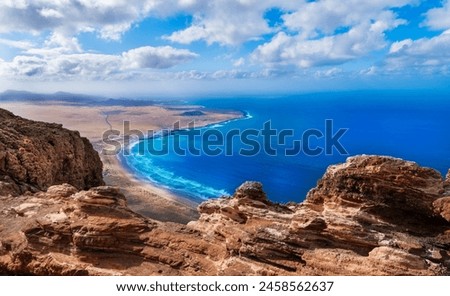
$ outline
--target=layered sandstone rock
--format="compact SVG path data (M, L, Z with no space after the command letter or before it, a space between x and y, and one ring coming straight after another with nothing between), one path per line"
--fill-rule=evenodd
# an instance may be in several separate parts
M442 199L443 178L434 170L420 167L414 163L388 157L368 156L350 157L345 164L330 167L302 204L286 206L276 205L258 198L251 203L242 203L243 190L239 187L233 199L210 200L200 206L201 218L189 224L193 228L222 241L230 254L265 264L264 271L292 274L342 274L353 275L364 274L377 275L400 274L418 275L433 274L448 274L450 270L450 224L442 218L448 207L434 208Z
M286 206L272 203L266 197L259 183L245 182L232 197L210 200L199 206L200 219L185 225L152 221L134 213L127 208L125 199L117 188L97 187L87 191L80 191L68 184L50 187L48 191L26 196L0 199L1 215L0 273L8 274L119 275L296 275L450 275L450 223L444 219L448 209L447 197L438 197L443 181L433 170L421 168L412 163L390 158L362 156L349 159L346 164L330 167L315 189L311 191L304 203ZM396 170L403 167L401 179L406 188L391 179L391 169ZM365 181L355 188L353 179L363 177ZM405 211L400 208L400 203L406 203ZM406 190L411 195L401 195Z
M450 223L448 185L436 170L421 167L414 163L388 157L362 156L349 158L346 163L329 167L317 187L311 190L303 203L283 205L270 202L259 183L247 182L238 188L233 196L206 201L199 206L200 218L185 225L153 221L131 211L119 188L101 186L88 188L101 182L101 177L94 174L101 166L94 168L92 164L81 164L87 159L95 159L95 152L89 145L77 147L82 142L78 136L53 125L26 122L30 130L21 131L11 114L0 113L3 120L9 120L9 127L2 126L0 153L15 155L27 154L28 149L37 155L34 167L25 161L17 164L10 155L2 158L1 166L3 177L0 190L0 274L61 275L450 275ZM54 132L63 140L65 136L74 137L63 147L74 154L73 161L83 168L74 179L68 178L72 184L59 184L64 179L59 170L52 170L60 165L61 155L44 157L41 163L37 157L43 157L41 146L46 146L42 138L34 137L33 126L49 139ZM43 174L43 178L23 177L16 166L24 167L27 176L34 176L34 169ZM18 140L16 147L11 140L13 134ZM24 139L29 139L28 145L22 145ZM50 173L44 174L44 166Z
M103 185L102 176L102 166L99 156L93 149L89 141L85 138L80 137L79 133L65 129L61 125L30 121L14 115L6 110L0 109L0 192L4 195L19 195L28 191L35 192L43 190L54 184L68 183L81 190L96 186Z

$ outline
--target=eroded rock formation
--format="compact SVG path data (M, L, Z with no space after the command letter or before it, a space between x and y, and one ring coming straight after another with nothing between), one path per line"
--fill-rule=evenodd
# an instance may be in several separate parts
M78 132L65 129L60 125L33 121L16 116L6 110L0 109L0 192L4 195L19 195L28 191L33 192L46 190L50 185L68 183L81 190L96 186L103 185L102 176L102 165L99 157L88 140L81 137Z
M98 180L94 182L63 184L47 187L61 182L58 169L43 180L27 178L1 183L13 185L0 187L0 274L65 275L450 275L450 199L448 195L448 182L435 170L421 167L414 163L388 157L370 156L350 157L346 163L329 167L317 187L311 190L304 203L284 205L269 202L260 183L247 182L238 188L233 196L206 201L199 206L200 218L186 225L159 222L140 216L130 210L119 188L102 186L95 187L101 178L92 178L92 170L83 169L75 180ZM1 152L5 151L19 159L28 147L5 145L3 127L0 142ZM12 177L10 165L15 163L9 160L2 162L2 175ZM7 194L18 192L15 187L29 186L37 190L12 196ZM95 152L86 144L81 160ZM63 133L59 127L42 125L42 134L47 129ZM83 142L77 135L68 133L72 144ZM41 170L40 163L33 167L27 166L27 175L33 176L33 168ZM28 146L38 138L30 137ZM46 165L53 167L49 159Z
M445 179L444 185L446 192L446 193L450 195L450 168L446 176L446 181Z

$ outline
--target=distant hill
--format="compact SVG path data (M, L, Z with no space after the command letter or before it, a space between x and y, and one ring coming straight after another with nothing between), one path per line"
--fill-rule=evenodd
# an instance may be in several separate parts
M48 102L55 101L62 102L69 105L78 105L101 106L148 106L157 104L159 102L152 100L139 100L123 98L116 99L80 94L76 94L64 92L58 92L51 94L34 93L25 91L8 90L0 94L0 102L9 102L13 101L20 102Z

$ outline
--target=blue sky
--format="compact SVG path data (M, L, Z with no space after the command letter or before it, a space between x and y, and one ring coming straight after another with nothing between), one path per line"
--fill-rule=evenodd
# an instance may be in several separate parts
M13 89L36 91L67 91L111 95L193 96L198 95L275 94L331 90L402 88L409 89L448 89L450 74L450 1L390 0L181 0L114 0L104 1L82 0L4 0L0 2L0 90Z

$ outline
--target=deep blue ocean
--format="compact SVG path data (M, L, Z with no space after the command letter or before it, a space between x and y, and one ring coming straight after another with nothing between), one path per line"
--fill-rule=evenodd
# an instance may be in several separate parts
M303 200L310 189L314 187L329 165L344 162L347 157L360 154L388 155L414 161L423 166L433 167L445 175L450 166L450 96L445 94L429 93L375 91L367 92L355 92L326 93L273 98L236 98L195 100L193 103L202 105L209 109L229 109L245 111L247 115L244 119L213 125L199 130L202 135L208 130L214 129L225 135L232 130L244 131L251 129L247 139L254 141L245 143L235 139L232 143L228 142L228 155L209 156L203 153L199 156L188 154L184 156L177 155L172 148L176 144L187 149L187 145L201 148L204 143L199 136L195 137L195 142L188 141L187 136L179 135L177 143L174 135L146 140L132 147L130 155L121 157L128 167L141 179L156 183L169 189L178 194L198 200L232 194L237 186L246 180L260 181L271 200L281 202L294 201L298 202ZM285 138L284 144L272 136L269 144L263 136L257 134L269 120L272 128L279 134L282 130L292 130L293 135ZM303 151L287 157L286 151L296 147L293 140L301 140L305 131L314 130L307 147L317 155L308 155ZM348 129L338 140L347 153L335 147L326 153L326 120L332 120L332 130L328 129L329 136L333 136L341 129ZM147 151L141 156L138 151L144 144L162 150L166 145L170 151L167 155L158 156ZM256 146L255 142L259 143L261 151L252 156L239 155L243 149L248 151ZM267 151L274 154L269 148L276 149L276 155L268 155Z

